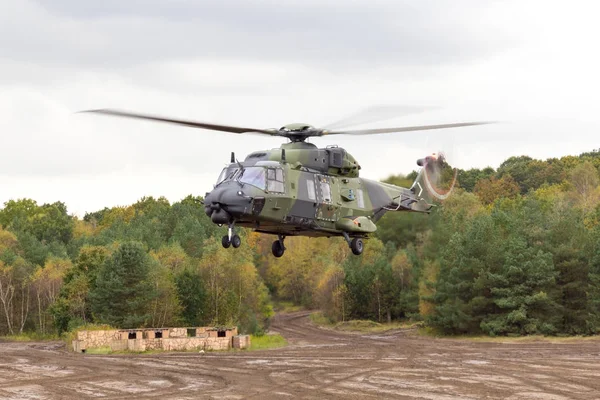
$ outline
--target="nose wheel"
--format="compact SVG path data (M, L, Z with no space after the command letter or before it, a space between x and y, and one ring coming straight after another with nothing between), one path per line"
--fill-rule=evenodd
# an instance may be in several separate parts
M285 251L284 241L285 237L281 235L280 235L278 240L275 240L272 245L272 253L275 257L279 258L282 257Z
M222 246L225 248L230 248L228 247L232 246L235 248L239 248L241 244L241 240L240 236L234 233L234 227L232 223L229 227L228 233L229 234L222 237Z
M363 239L359 237L351 238L350 237L347 232L342 232L343 237L344 237L348 244L351 250L354 255L360 255L363 253L364 247Z
M222 244L223 248L229 248L231 245L231 241L230 243L229 237L230 236L226 235L222 237Z
M364 247L363 240L360 238L353 238L350 244L350 247L354 255L360 255L363 253Z

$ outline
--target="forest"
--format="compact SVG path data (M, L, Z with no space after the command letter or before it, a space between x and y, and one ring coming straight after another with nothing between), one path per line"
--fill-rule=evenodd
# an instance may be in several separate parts
M596 150L576 156L538 160L525 156L507 158L498 168L459 170L459 189L431 214L388 213L379 221L377 233L367 241L363 256L353 256L343 239L287 238L285 256L278 260L270 255L272 237L242 230L243 245L238 249L222 249L219 238L225 233L205 216L201 198L191 195L171 205L165 198L144 197L130 206L107 208L86 214L82 219L72 216L64 203L40 204L31 199L8 200L0 210L0 335L35 334L56 336L86 324L96 323L125 328L175 326L238 326L242 332L261 334L267 330L275 302L283 301L322 312L331 322L362 319L384 322L401 320L420 321L438 334L531 335L596 335L600 326L600 151ZM385 181L409 187L416 173L394 176Z

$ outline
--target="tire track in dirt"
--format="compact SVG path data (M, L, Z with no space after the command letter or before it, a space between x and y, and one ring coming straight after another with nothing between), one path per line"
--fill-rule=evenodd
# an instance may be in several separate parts
M251 398L262 396L269 393L275 393L282 388L299 384L314 393L331 396L331 389L337 385L369 374L373 374L388 368L388 365L379 366L387 353L384 347L390 347L385 343L378 343L371 347L370 335L359 335L347 333L342 333L317 327L308 322L309 312L293 314L286 319L277 322L274 327L280 333L290 335L291 342L298 337L305 338L311 334L311 338L325 341L346 342L352 342L354 346L359 345L364 350L374 349L374 354L359 358L353 357L343 367L352 371L342 373L343 377L331 377L332 372L325 369L314 367L307 370L294 370L296 374L305 372L305 376L282 383L271 377L274 387L269 390L255 394ZM408 356L402 359L409 360L415 357L412 351ZM361 396L365 395L377 397L377 395L361 392ZM385 334L390 337L394 334ZM353 395L357 395L356 391Z
M0 399L32 398L92 398L98 395L108 399L143 398L258 398L262 400L290 396L305 398L335 398L392 397L438 399L506 399L515 400L531 398L551 400L600 398L600 341L576 341L568 343L489 343L458 339L437 339L416 336L405 331L393 331L380 334L354 334L322 329L311 323L307 312L277 315L271 328L286 337L290 346L272 350L195 353L161 353L149 355L122 355L100 356L67 353L60 343L0 343L0 378Z

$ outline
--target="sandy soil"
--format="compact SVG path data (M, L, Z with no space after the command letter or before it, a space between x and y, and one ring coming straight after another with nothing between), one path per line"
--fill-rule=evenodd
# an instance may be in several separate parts
M149 398L153 397L185 399L212 398L220 399L321 398L481 399L534 399L551 400L574 399L600 399L600 341L575 341L567 343L484 343L453 339L433 339L414 336L404 330L375 335L362 335L334 332L317 328L310 323L307 313L301 312L276 316L271 328L284 335L291 344L286 348L257 351L100 356L67 353L61 343L0 343L0 399L133 398Z

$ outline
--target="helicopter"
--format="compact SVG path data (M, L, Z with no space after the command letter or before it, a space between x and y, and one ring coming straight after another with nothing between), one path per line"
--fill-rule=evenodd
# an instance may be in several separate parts
M457 169L444 190L437 185L443 167L448 167L444 154L436 153L417 160L417 165L421 167L413 184L406 188L359 177L361 166L354 157L341 147L329 146L321 149L306 140L310 138L331 135L364 135L455 128L487 124L492 122L465 122L448 124L353 130L332 130L317 128L305 123L288 124L278 129L257 129L170 118L111 109L97 109L83 112L175 124L189 127L240 134L249 133L285 138L289 140L278 148L251 152L241 163L232 152L228 165L221 172L212 191L206 193L204 200L205 213L216 225L228 227L227 234L222 237L222 246L237 248L241 246L241 238L236 232L236 227L246 227L260 233L276 235L277 239L272 244L272 256L282 257L286 249L284 242L287 236L333 237L338 235L344 238L354 255L361 255L364 249L364 240L377 230L376 222L387 212L409 212L430 213L436 200L445 200L455 186Z

